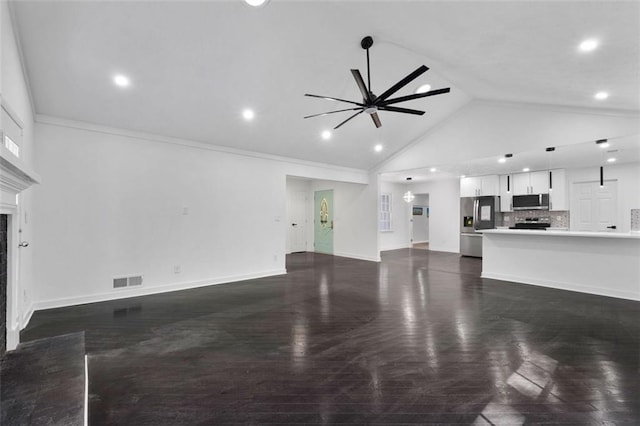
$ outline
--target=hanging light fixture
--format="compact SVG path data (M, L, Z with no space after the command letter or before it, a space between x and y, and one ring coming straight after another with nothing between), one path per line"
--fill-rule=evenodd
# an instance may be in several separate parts
M412 202L415 198L415 196L411 191L407 191L403 196L404 201L408 203Z
M602 188L604 185L603 168L603 166L600 166L600 187Z

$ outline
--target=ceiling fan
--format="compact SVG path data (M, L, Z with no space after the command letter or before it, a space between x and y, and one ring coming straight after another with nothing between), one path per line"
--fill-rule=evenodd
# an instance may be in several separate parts
M381 122L378 116L378 111L386 111L418 115L422 115L426 112L418 110L392 106L390 105L406 101L442 94L450 92L450 88L445 88L389 99L389 97L418 77L429 69L424 64L378 96L374 95L371 90L369 58L369 49L373 44L373 40L371 36L366 36L361 41L361 47L366 50L367 58L367 84L366 86L360 72L358 69L351 69L351 72L363 97L362 102L358 102L342 99L332 97L309 94L305 94L305 96L324 99L352 104L358 107L344 109L306 116L303 119L348 111L358 111L336 126L334 130L340 127L363 112L369 114L377 128L381 127Z

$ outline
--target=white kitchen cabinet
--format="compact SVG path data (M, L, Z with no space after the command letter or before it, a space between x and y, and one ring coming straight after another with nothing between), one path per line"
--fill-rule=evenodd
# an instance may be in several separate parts
M481 177L481 191L480 195L485 196L495 196L499 195L499 175L488 175Z
M549 189L549 178L548 171L543 171L529 172L531 190L531 194L537 194L548 193Z
M549 209L552 211L569 211L569 206L566 173L564 169L549 170L551 187L549 189Z
M538 171L534 172L518 173L513 175L513 195L519 195L536 194L547 193L549 189L549 180L547 171Z
M512 212L512 187L511 189L512 180L510 175L500 175L499 178L499 184L500 206L500 212Z
M499 179L497 175L486 175L488 176L474 177L466 177L460 179L460 197L470 197L492 195L499 195Z
M481 182L480 178L476 177L466 177L460 179L460 197L473 197L478 195L478 190L481 186Z

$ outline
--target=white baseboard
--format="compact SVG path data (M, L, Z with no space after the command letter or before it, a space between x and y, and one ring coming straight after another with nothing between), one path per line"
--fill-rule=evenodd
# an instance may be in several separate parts
M403 249L411 248L413 246L409 243L402 243L404 244L399 244L389 245L381 247L380 251L387 251Z
M20 330L25 329L34 313L34 303L30 303L29 307L27 309L23 314L22 319L20 326Z
M351 258L361 260L377 262L381 262L381 260L380 256L376 257L365 256L347 253L341 252L335 252L334 255L335 256Z
M639 301L640 301L640 295L623 291L618 291L613 289L587 286L579 284L542 280L526 277L504 274L488 272L484 272L480 273L482 278L494 279L504 281L508 281L557 289L610 297Z
M114 291L113 292L82 296L67 298L62 298L36 302L33 307L35 311L92 303L158 294L201 287L230 283L266 277L286 274L286 269L279 269L255 273L222 277L199 281L177 283L155 286L144 285L139 288Z
M9 351L15 350L19 344L20 330L16 328L17 329L12 329L8 327L7 326L6 333L6 350Z

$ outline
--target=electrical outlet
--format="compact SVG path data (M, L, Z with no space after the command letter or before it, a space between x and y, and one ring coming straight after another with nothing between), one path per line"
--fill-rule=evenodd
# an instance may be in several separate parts
M174 268L174 274L178 274L181 273L181 266L179 265L175 265Z

